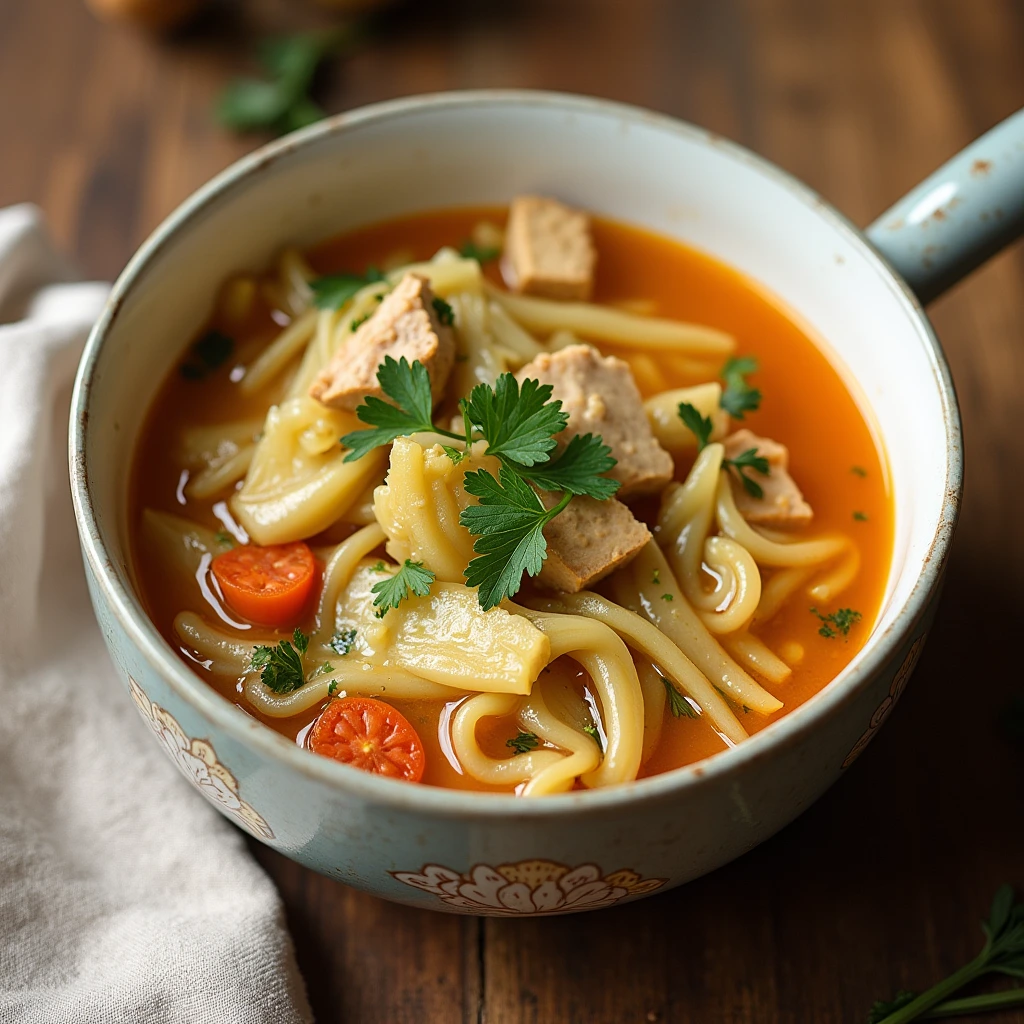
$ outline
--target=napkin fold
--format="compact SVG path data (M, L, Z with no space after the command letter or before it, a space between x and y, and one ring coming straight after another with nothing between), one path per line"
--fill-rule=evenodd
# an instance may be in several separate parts
M106 285L71 283L71 270L52 248L34 206L0 209L0 1022L7 1024L123 1022L134 1024L298 1024L312 1020L275 888L246 851L242 835L193 792L155 744L114 674L88 600L69 494L66 443L71 384L82 345L107 296Z

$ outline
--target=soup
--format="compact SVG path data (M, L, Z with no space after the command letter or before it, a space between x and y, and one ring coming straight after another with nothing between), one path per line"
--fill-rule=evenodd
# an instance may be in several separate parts
M189 667L240 708L314 753L408 781L529 796L618 784L692 763L735 745L809 699L839 673L866 641L880 608L892 549L892 509L883 454L856 400L827 356L770 296L729 268L674 241L533 197L521 197L511 207L438 211L360 229L302 254L287 249L269 272L226 281L211 319L161 388L140 439L132 472L134 570L148 614Z

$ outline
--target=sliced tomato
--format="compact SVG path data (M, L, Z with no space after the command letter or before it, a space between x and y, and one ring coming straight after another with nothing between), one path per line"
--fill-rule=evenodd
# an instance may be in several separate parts
M415 729L397 709L377 699L360 697L347 697L332 700L320 715L309 734L308 746L312 751L372 773L414 782L421 781L425 766L425 754L422 742Z
M291 628L296 624L308 602L316 574L316 561L308 545L301 541L283 545L263 546L242 544L213 558L211 569L230 608L244 618L256 624Z

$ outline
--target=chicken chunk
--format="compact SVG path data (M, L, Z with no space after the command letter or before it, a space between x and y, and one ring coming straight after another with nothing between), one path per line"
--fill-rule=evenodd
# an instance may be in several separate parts
M521 196L512 201L508 220L502 269L509 286L515 291L562 300L581 301L589 299L593 286L596 251L591 237L589 217L583 212L573 209L551 199L532 196Z
M788 471L789 452L785 446L770 439L758 437L747 429L740 429L723 441L726 459L734 459L750 449L756 449L758 455L768 459L770 474L764 475L754 470L746 470L747 475L762 488L763 496L758 499L748 493L735 473L729 472L737 508L749 523L778 527L796 527L808 525L813 517L813 511Z
M382 396L376 374L388 354L398 361L403 356L411 363L418 360L428 369L435 404L442 395L455 360L456 344L451 328L440 322L429 282L421 275L408 273L383 300L373 315L361 325L339 349L310 387L310 396L331 408L354 410L367 395Z
M553 386L553 398L561 400L569 419L567 429L557 438L565 444L574 434L599 433L618 462L608 475L620 482L619 497L657 492L671 480L674 470L673 459L655 439L640 395L628 365L616 357L602 357L592 346L572 345L552 354L543 353L522 368L517 375L520 383L528 377Z
M592 585L631 559L645 546L651 535L646 525L636 519L626 505L614 499L603 501L577 495L564 511L547 524L543 531L548 544L548 556L536 581L542 586L564 592L575 593ZM559 495L542 494L542 499L549 508L558 501Z

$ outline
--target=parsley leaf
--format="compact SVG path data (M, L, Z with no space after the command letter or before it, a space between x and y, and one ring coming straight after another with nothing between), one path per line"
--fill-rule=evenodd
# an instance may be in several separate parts
M235 541L233 537L228 531L222 529L215 532L215 539L220 546L230 548L235 546Z
M417 596L425 596L429 593L430 587L436 578L434 572L424 566L422 562L416 562L406 559L397 572L389 577L377 583L370 590L375 595L373 603L377 611L378 617L382 617L391 608L397 608L399 604L409 596L410 591Z
M734 469L748 494L757 499L763 498L764 494L762 487L754 480L746 475L746 470L753 470L765 476L770 475L770 465L768 459L757 454L758 448L749 448L733 459L723 459L723 465Z
M516 736L506 740L506 746L510 748L517 754L521 754L526 753L535 749L539 746L540 742L536 734L529 732L521 732Z
M860 612L849 608L840 609L833 613L826 615L821 614L817 609L812 607L811 612L823 623L818 631L821 636L827 639L832 639L839 635L847 636L851 627L860 621L862 617Z
M460 254L463 258L474 259L483 264L497 259L501 251L498 247L490 246L479 246L471 240L468 240L460 246L459 250Z
M851 472L855 475L862 478L867 478L867 470L862 467L858 465L851 466Z
M329 697L332 697L339 688L339 684L337 680L331 680L330 684L329 682L327 693Z
M317 308L335 310L339 309L351 300L366 285L383 281L386 277L374 267L368 267L363 275L346 272L326 275L310 282L314 304Z
M430 381L426 367L417 360L410 365L404 355L398 363L388 354L377 375L381 388L397 405L374 396L366 396L356 411L357 417L363 422L370 424L373 429L350 432L340 439L342 445L351 449L344 461L354 461L379 446L390 443L398 437L422 431L436 431L432 419L433 402Z
M708 444L713 428L711 417L702 417L696 407L689 403L681 402L678 407L678 414L683 423L696 436L698 453Z
M478 601L485 611L518 592L524 571L532 577L539 573L547 554L547 542L543 535L543 528L568 505L571 495L568 491L556 505L548 510L530 486L503 464L499 470L499 480L483 470L465 474L464 481L465 490L479 499L480 504L467 507L460 515L460 523L478 538L473 549L479 555L469 563L465 573L468 587L478 587Z
M180 374L187 379L198 380L217 369L230 357L234 349L234 339L220 331L215 329L207 332L191 347L188 358L180 367Z
M346 655L353 649L357 635L356 629L352 628L348 628L335 632L328 645L338 654L342 656Z
M865 522L869 520L867 514L861 511L853 511L853 520L860 522Z
M689 702L666 677L662 677L662 681L665 687L667 695L668 707L672 715L677 718L684 717L694 719L698 718L698 713Z
M720 406L732 416L741 420L745 418L745 412L756 411L759 407L763 393L747 384L746 376L757 371L758 367L757 360L751 357L729 358L722 369L721 374L726 384L720 399Z
M906 990L899 990L891 1001L875 1001L867 1018L867 1024L878 1024L893 1013L912 1002L917 996L914 992Z
M574 435L559 456L552 461L518 471L520 475L542 489L567 491L575 495L587 495L599 500L605 500L612 497L620 486L619 482L602 475L614 467L617 461L610 455L611 448L603 443L602 437L589 434Z
M537 380L527 379L520 385L511 373L503 373L492 388L484 383L474 387L464 405L464 414L488 441L487 453L528 467L548 460L556 444L553 436L566 428L569 417L562 410L561 401L551 401L552 385L539 385Z
M356 39L356 34L342 29L329 32L303 33L266 40L259 48L260 60L270 79L240 78L230 83L221 94L215 112L223 125L238 132L269 130L281 134L304 126L322 118L325 112L308 96L317 68L324 59Z
M438 297L434 297L431 304L440 324L444 326L453 326L455 322L455 316L454 311L450 304L442 298Z
M273 646L261 645L254 647L251 658L251 668L261 670L261 681L273 692L282 694L291 692L301 687L305 682L303 657L308 647L309 638L297 626L293 632L292 641L282 640Z

